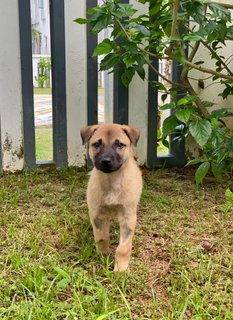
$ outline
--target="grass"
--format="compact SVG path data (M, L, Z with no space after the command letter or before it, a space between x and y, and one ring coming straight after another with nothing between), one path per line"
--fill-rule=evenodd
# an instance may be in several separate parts
M35 131L36 145L36 160L39 161L48 160L52 160L53 158L53 139L52 128L45 127L41 126L42 127L37 127Z
M168 169L153 171L144 171L144 188L138 212L138 222L129 274L113 274L113 256L105 257L99 256L96 252L87 211L85 196L88 175L85 170L64 169L56 171L45 171L25 172L21 174L5 174L1 176L0 195L0 320L41 319L93 319L97 320L106 319L118 320L139 319L143 320L170 319L232 319L233 270L232 245L232 217L233 203L225 198L225 191L230 182L218 186L209 178L205 186L197 189L193 182L195 174L189 170ZM114 228L112 234L112 247L116 246L118 234Z
M52 89L50 88L42 88L34 87L34 94L37 95L51 95L52 93Z

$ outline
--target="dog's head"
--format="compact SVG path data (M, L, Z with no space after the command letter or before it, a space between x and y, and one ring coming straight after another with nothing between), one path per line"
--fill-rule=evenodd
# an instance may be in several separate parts
M81 135L83 144L88 143L89 147L89 154L96 168L101 171L105 173L110 173L115 171L121 168L124 163L133 155L131 147L132 144L136 146L138 140L140 135L139 130L126 125L112 124L107 124L105 125L95 125L86 127L81 130Z

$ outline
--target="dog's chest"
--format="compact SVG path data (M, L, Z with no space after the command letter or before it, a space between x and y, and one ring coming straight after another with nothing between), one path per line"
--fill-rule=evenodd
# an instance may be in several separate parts
M102 191L101 200L102 204L108 206L112 206L121 204L124 197L123 193L125 188L124 188L122 179L115 179L117 180L106 182L102 187Z

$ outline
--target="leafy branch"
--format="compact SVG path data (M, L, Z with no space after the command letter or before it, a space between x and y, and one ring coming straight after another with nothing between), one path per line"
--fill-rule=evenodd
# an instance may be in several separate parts
M197 183L201 183L210 169L214 175L219 180L223 174L232 174L233 168L233 132L226 127L224 119L233 115L229 110L215 106L215 110L208 108L214 106L213 101L203 101L197 94L191 81L192 77L191 70L198 71L203 82L209 78L213 78L213 84L217 80L222 91L220 95L224 99L233 94L233 73L228 65L232 60L232 53L228 57L222 56L220 49L227 45L226 40L233 40L233 26L229 9L233 9L233 4L220 4L216 2L206 2L199 0L159 0L155 1L147 0L138 0L141 4L149 5L149 10L147 14L136 15L137 11L132 4L123 4L118 0L105 0L103 4L89 10L87 19L75 19L79 23L88 23L93 33L97 34L107 27L112 30L111 39L104 39L94 50L94 56L104 55L99 70L109 70L114 71L122 68L121 79L125 86L129 85L136 72L144 81L145 77L145 64L162 79L153 83L155 87L163 93L163 104L160 108L161 112L166 109L171 109L172 113L163 123L161 140L167 145L167 135L176 132L181 139L185 139L188 135L192 135L201 149L202 156L190 162L193 164L200 164L196 179ZM152 62L154 58L172 62L177 61L183 68L179 82L175 82L155 67ZM196 58L202 44L210 54L214 68L207 67L205 63ZM187 95L179 99L180 91L185 89ZM172 95L169 103L165 102L167 95ZM203 74L210 75L204 79ZM172 85L171 90L166 84Z

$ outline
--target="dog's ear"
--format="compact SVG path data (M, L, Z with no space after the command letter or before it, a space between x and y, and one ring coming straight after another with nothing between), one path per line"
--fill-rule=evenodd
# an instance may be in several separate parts
M136 146L140 136L140 132L139 129L134 128L127 125L122 125L122 127L124 131L134 146Z
M81 129L80 132L82 140L83 145L84 144L88 142L94 133L98 128L100 126L96 125L90 125L92 126L88 126Z

